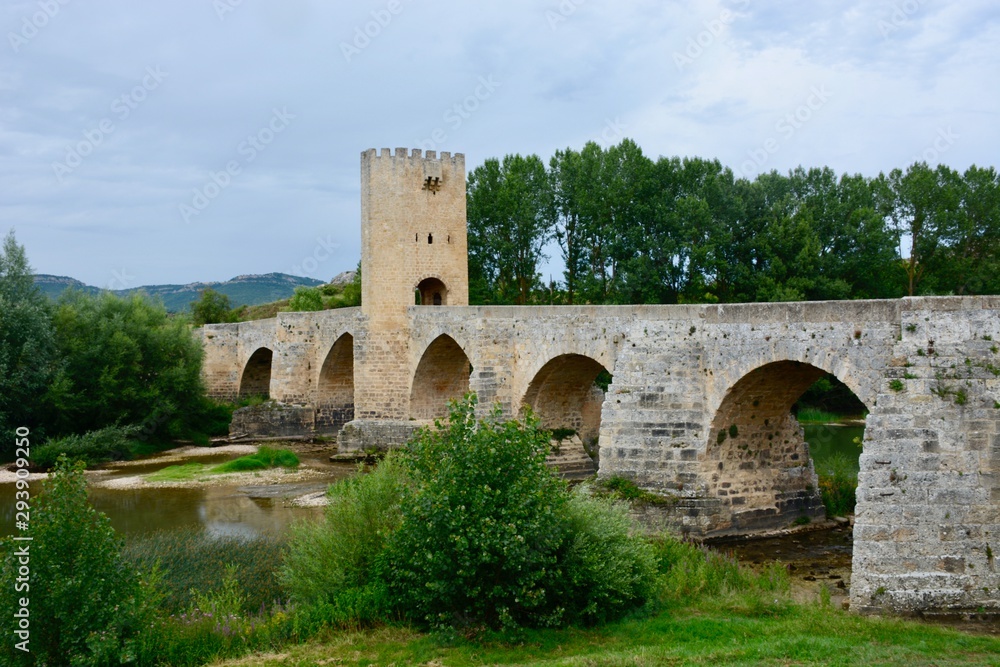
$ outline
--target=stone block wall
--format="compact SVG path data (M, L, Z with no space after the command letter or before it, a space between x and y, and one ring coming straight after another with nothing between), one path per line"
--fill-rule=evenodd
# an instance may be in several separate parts
M861 460L851 595L852 608L863 611L889 610L906 613L964 613L982 611L1000 613L1000 575L996 572L995 549L1000 540L1000 493L996 490L1000 447L1000 346L1000 298L927 298L903 300L900 335L879 390L877 405L869 418Z

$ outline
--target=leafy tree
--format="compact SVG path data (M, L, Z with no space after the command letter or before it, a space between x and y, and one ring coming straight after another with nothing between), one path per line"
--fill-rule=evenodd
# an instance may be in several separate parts
M632 140L605 149L591 141L579 151L569 148L556 152L549 162L546 196L532 198L530 182L541 182L534 170L530 179L513 166L520 156L489 160L470 177L469 203L471 296L473 302L528 303L535 286L525 289L524 278L537 271L537 261L525 264L528 270L513 271L525 246L512 225L514 203L536 212L535 220L548 220L565 262L565 303L642 303L889 298L910 294L975 294L1000 292L1000 186L995 169L972 167L963 174L942 165L933 169L921 162L876 178L835 173L831 168L797 168L784 175L772 170L751 180L737 178L717 160L666 158L650 161Z
M303 286L297 286L286 310L294 312L305 311L319 311L324 309L322 294L318 288Z
M554 231L556 238L560 245L565 268L567 303L571 304L575 302L579 277L585 270L584 261L584 249L580 202L586 187L581 175L582 161L580 153L568 147L565 151L557 151L551 159L549 172L552 192L556 226Z
M50 313L46 300L34 285L32 273L23 246L18 245L12 230L4 240L0 258L0 433L3 437L3 449L10 448L12 430L22 426L37 431L44 421L45 413L41 408L41 400L58 365Z
M908 296L913 296L922 293L922 282L927 275L928 269L938 261L946 226L946 209L956 207L954 186L950 171L944 164L933 170L925 163L913 163L904 173L901 169L895 169L889 174L887 182L892 198L891 218L899 240L899 256L905 267L907 282L906 287ZM935 286L933 282L925 287L928 292L933 293Z
M15 593L15 580L18 575L17 548L29 543L6 538L2 542L3 561L0 565L0 611L5 619L13 619L20 596L30 599L30 654L14 649L10 636L0 647L0 653L9 665L113 665L129 662L134 655L134 641L151 620L156 605L152 587L144 587L139 575L122 557L122 543L106 516L89 505L83 464L72 465L63 458L47 482L32 511L32 541L30 545L30 589Z
M486 302L527 304L540 283L538 265L544 257L543 248L552 237L554 212L549 179L543 162L536 156L507 155L503 160L489 159L469 175L467 186L470 278L473 299Z
M189 435L198 430L210 411L200 375L202 345L182 319L168 317L162 304L154 303L139 295L123 298L107 292L93 297L73 291L62 298L54 312L55 346L64 363L47 391L46 401L54 435L81 433L116 424L141 426L145 433L173 437Z
M205 324L226 323L236 321L236 314L231 307L229 297L210 288L201 291L199 300L191 304L192 320L195 326L201 326Z
M942 241L944 245L941 262L932 268L937 276L935 283L941 291L950 291L956 294L994 294L1000 292L1000 210L1000 178L994 168L981 168L973 165L963 175L951 172L948 187L957 194L948 198L949 208L942 228Z

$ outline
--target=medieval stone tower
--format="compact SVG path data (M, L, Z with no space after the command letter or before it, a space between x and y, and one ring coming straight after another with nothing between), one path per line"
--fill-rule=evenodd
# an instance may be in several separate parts
M388 323L405 316L406 310L417 302L421 305L468 305L468 274L465 172L464 155L428 151L423 156L420 149L397 148L394 155L386 148L379 155L375 149L362 152L361 159L362 290L363 313L374 321Z
M409 310L415 306L468 306L468 292L465 167L463 154L427 152L397 148L394 155L388 149L364 151L361 156L362 296L362 313L367 321L366 338L357 353L355 396L357 420L409 420L411 392L410 359L412 355ZM378 430L382 425L368 423L363 427Z

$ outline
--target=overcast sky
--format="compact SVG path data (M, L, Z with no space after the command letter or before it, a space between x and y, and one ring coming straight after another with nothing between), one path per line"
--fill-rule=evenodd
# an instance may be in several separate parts
M285 272L326 280L359 261L359 152L371 147L415 147L464 153L470 170L490 156L537 153L547 161L555 149L632 137L648 155L716 157L741 176L808 165L873 175L923 159L963 170L972 164L996 166L1000 137L1000 6L993 0L796 1L602 2L595 0L472 2L265 0L178 0L146 2L91 0L4 0L0 6L0 235L14 227L35 269L113 288L227 279L239 274Z

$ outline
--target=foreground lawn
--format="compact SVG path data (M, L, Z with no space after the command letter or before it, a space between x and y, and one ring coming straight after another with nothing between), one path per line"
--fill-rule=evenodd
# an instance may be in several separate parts
M220 667L263 667L321 665L428 665L447 666L480 665L665 665L758 666L822 665L979 666L1000 665L1000 638L971 635L914 622L857 617L840 611L811 606L780 604L770 609L740 609L738 605L709 605L671 610L650 618L630 620L591 630L538 631L526 634L519 644L475 643L422 634L404 628L388 627L368 632L336 633L301 646L289 646L281 654L259 655L216 664Z

